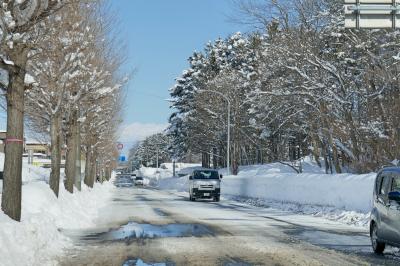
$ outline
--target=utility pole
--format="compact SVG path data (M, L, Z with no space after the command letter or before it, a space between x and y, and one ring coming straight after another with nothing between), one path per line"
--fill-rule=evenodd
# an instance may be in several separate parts
M159 148L157 145L157 155L156 159L157 171L159 171Z
M227 166L227 172L229 176L230 174L230 111L231 105L230 107L230 102L227 97L226 99L228 103L228 115L227 128L228 126L227 133Z

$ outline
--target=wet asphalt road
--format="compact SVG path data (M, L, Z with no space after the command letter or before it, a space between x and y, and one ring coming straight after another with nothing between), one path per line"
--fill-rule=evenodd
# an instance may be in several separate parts
M130 176L123 176L116 179L114 196L97 221L98 226L89 230L64 232L75 242L75 248L68 251L68 255L59 259L61 265L138 265L143 262L152 265L400 265L400 256L396 249L389 249L385 256L377 256L372 253L367 232L363 230L312 217L297 215L270 209L249 206L232 201L222 201L218 203L206 201L190 202L185 195L166 192L148 188L135 187Z

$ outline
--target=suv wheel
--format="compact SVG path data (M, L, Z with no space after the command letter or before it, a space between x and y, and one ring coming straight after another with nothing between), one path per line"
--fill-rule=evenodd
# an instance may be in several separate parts
M378 227L376 224L376 223L372 223L371 228L370 234L371 238L372 247L375 253L378 254L382 254L385 248L385 243L378 241L378 235L377 237Z

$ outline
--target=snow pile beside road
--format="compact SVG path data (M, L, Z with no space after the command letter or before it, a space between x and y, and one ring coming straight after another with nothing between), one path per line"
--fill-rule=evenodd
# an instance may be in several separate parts
M246 174L246 171L242 171L238 176L227 176L223 181L223 193L230 195L258 198L277 201L281 202L330 206L346 210L362 212L369 212L371 208L371 203L375 174L358 175L346 174L336 174L332 175L320 174L299 174L277 173L273 174L269 173L261 174L254 176Z
M60 255L63 249L71 245L70 240L62 234L61 229L70 229L90 227L94 225L94 220L98 215L98 210L103 207L111 195L111 191L113 187L111 183L101 185L97 184L93 189L83 186L82 191L71 194L64 189L61 184L59 198L57 199L46 183L39 181L36 181L23 185L22 208L22 218L20 223L16 222L12 220L2 212L0 212L0 265L51 265L55 263L50 258Z
M257 207L270 208L286 211L293 213L306 215L310 215L315 217L319 217L331 220L340 222L345 224L359 226L364 227L369 225L370 212L366 213L354 211L349 211L341 209L331 206L327 206L307 204L293 203L267 200L260 198L251 198L240 196L233 196L224 194L226 198Z
M179 170L191 167L201 167L201 164L185 163L175 163L176 171L180 171ZM162 163L161 166L161 168L170 170L171 172L173 169L173 163Z
M173 168L172 163L163 163L160 168L145 167L141 167L139 171L140 175L143 177L158 180L172 177L173 175ZM185 175L192 171L192 170L200 167L201 169L201 165L199 164L180 163L176 163L176 175L181 175L179 176Z
M98 215L98 210L104 206L111 196L114 187L111 183L97 184L93 189L83 186L81 192L75 192L71 194L64 189L61 182L60 187L59 199L57 199L46 182L49 174L49 170L24 164L23 169L22 206L22 217L20 223L13 221L0 210L0 265L55 265L54 258L62 254L63 250L71 246L70 239L63 235L62 229L74 229L90 227L94 225L94 220Z
M311 162L303 163L305 173L298 174L290 167L277 163L265 165L245 166L241 168L238 176L225 176L222 181L222 193L223 197L245 202L252 205L265 207L269 207L341 221L345 223L361 226L367 225L372 204L372 196L375 173L361 175L347 174L325 174L322 169ZM173 190L184 192L188 192L188 176L178 178L170 178L159 180L157 185L160 189ZM224 174L226 170L219 171Z
M168 178L172 176L173 176L173 171L168 169L164 169L158 168L160 169L148 167L141 167L139 171L140 172L139 176L145 177L148 178L148 177L160 179L164 178Z
M188 176L183 176L185 177L179 177L167 178L159 180L156 186L161 189L166 190L175 190L179 192L188 192L189 190L189 183Z

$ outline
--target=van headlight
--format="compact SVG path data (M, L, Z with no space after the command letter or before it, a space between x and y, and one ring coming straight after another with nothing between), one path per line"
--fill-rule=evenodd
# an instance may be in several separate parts
M199 188L201 184L202 183L198 181L194 181L193 183L193 187L195 188Z
M220 188L220 182L218 181L214 181L213 184L215 188Z

